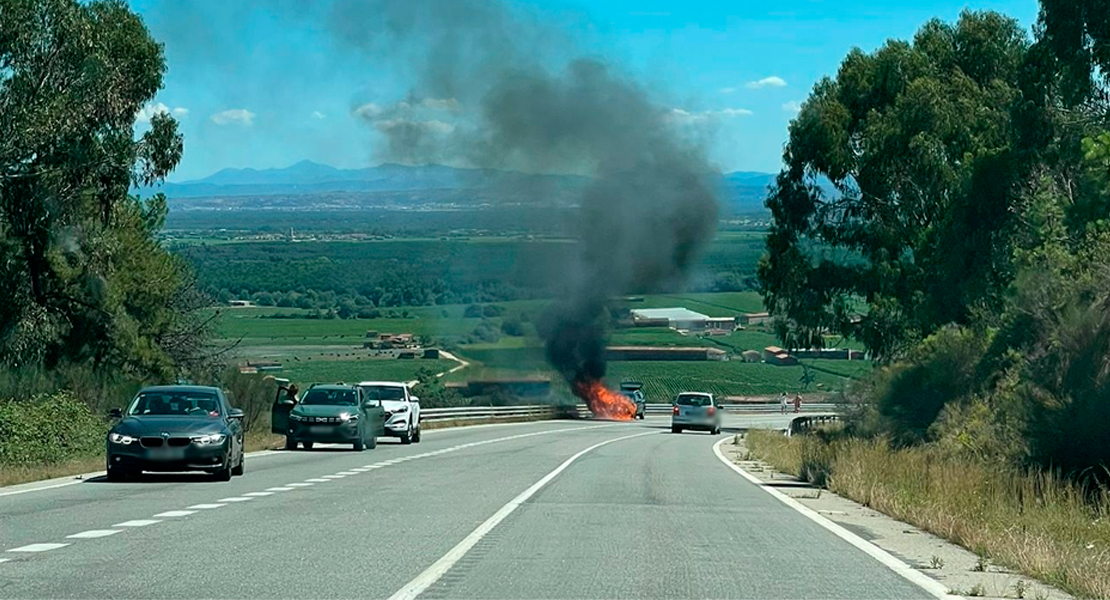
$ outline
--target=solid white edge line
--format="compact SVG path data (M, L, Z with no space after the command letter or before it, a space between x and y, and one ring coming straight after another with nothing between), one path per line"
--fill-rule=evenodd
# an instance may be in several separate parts
M648 435L659 434L655 430L616 438L600 442L576 453L497 511L442 557L390 597L390 600L413 600L434 584L473 548L478 542L525 502L582 456L598 448L615 442Z
M864 539L813 510L791 497L769 486L758 478L750 474L727 458L721 450L721 446L732 438L726 437L714 444L713 450L718 459L745 479L773 497L848 543L867 554L900 576L939 599L946 600L964 600L962 596L951 594L944 584L920 572L876 545Z

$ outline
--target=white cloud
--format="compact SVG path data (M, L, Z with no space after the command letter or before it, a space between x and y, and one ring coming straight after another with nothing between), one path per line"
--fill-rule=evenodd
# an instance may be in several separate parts
M313 111L311 114L312 118L317 119L325 119L327 115L320 111Z
M421 106L433 110L458 111L460 107L459 102L454 98L437 99L435 98L425 98L420 103Z
M171 114L176 117L184 117L188 115L188 109L181 107L176 107L172 109L162 102L158 102L149 104L141 109L136 116L137 120L144 123L149 123L152 117L156 114Z
M252 112L246 109L231 109L213 114L210 118L212 122L218 125L223 125L236 124L244 126L251 126L256 115Z
M801 103L797 101L790 101L782 104L782 109L786 112L796 114L800 112L802 107Z
M782 78L777 76L769 76L759 80L746 83L744 87L748 89L780 88L788 85L786 81ZM730 94L739 90L739 87L726 87L720 91L725 94Z
M754 114L751 110L740 108L727 108L716 110L712 110L693 112L678 108L673 108L668 115L672 120L687 124L702 123L714 119L750 116Z
M371 102L362 105L353 110L353 114L363 118L372 119L384 113L382 107L377 104Z

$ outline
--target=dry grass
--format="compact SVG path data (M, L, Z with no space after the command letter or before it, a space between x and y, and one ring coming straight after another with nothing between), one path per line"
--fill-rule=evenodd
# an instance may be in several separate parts
M885 442L849 439L828 443L810 436L786 437L771 431L752 431L748 443L754 454L785 472L797 474L819 462L827 475L826 485L832 491L959 544L999 564L1005 565L1081 596L1110 599L1110 493L1104 490L1088 498L1079 487L1050 473L1017 471L945 456L931 447L891 450Z

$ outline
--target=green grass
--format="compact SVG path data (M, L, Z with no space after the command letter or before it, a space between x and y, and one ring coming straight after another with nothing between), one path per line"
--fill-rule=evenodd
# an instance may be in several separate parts
M292 362L284 362L285 369L279 376L300 384L302 388L312 383L333 383L341 381L349 383L371 380L400 381L410 381L416 378L416 372L422 368L432 368L436 373L448 370L458 365L454 361L438 360L364 359L360 360L319 360Z
M784 392L802 392L800 380L804 371L801 366L780 367L761 363L748 363L735 360L722 362L712 361L625 361L609 363L607 378L613 385L625 378L641 381L649 401L668 402L676 395L684 391L702 391L724 396L745 396L772 395ZM808 393L836 391L845 383L846 378L819 371ZM805 361L823 366L834 361Z

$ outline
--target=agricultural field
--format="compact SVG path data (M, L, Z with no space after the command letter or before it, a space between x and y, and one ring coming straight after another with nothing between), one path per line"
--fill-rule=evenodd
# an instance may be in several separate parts
M411 381L416 379L416 373L423 368L429 368L438 373L446 371L458 365L454 361L417 359L413 360L387 359L367 359L363 360L317 360L293 362L286 362L284 371L278 376L286 378L303 386L313 383L353 382L374 380L395 381Z
M675 361L625 361L609 363L607 379L614 386L624 379L633 379L644 383L644 392L650 402L668 402L676 395L684 391L702 391L724 396L745 396L776 395L784 391L807 393L837 391L850 380L846 377L831 374L832 369L825 369L828 363L847 363L847 361L807 360L805 364L814 367L812 372L816 377L807 390L803 390L801 382L804 370L802 366L781 367L759 363L746 363L737 360L681 362ZM854 364L867 365L861 361Z

